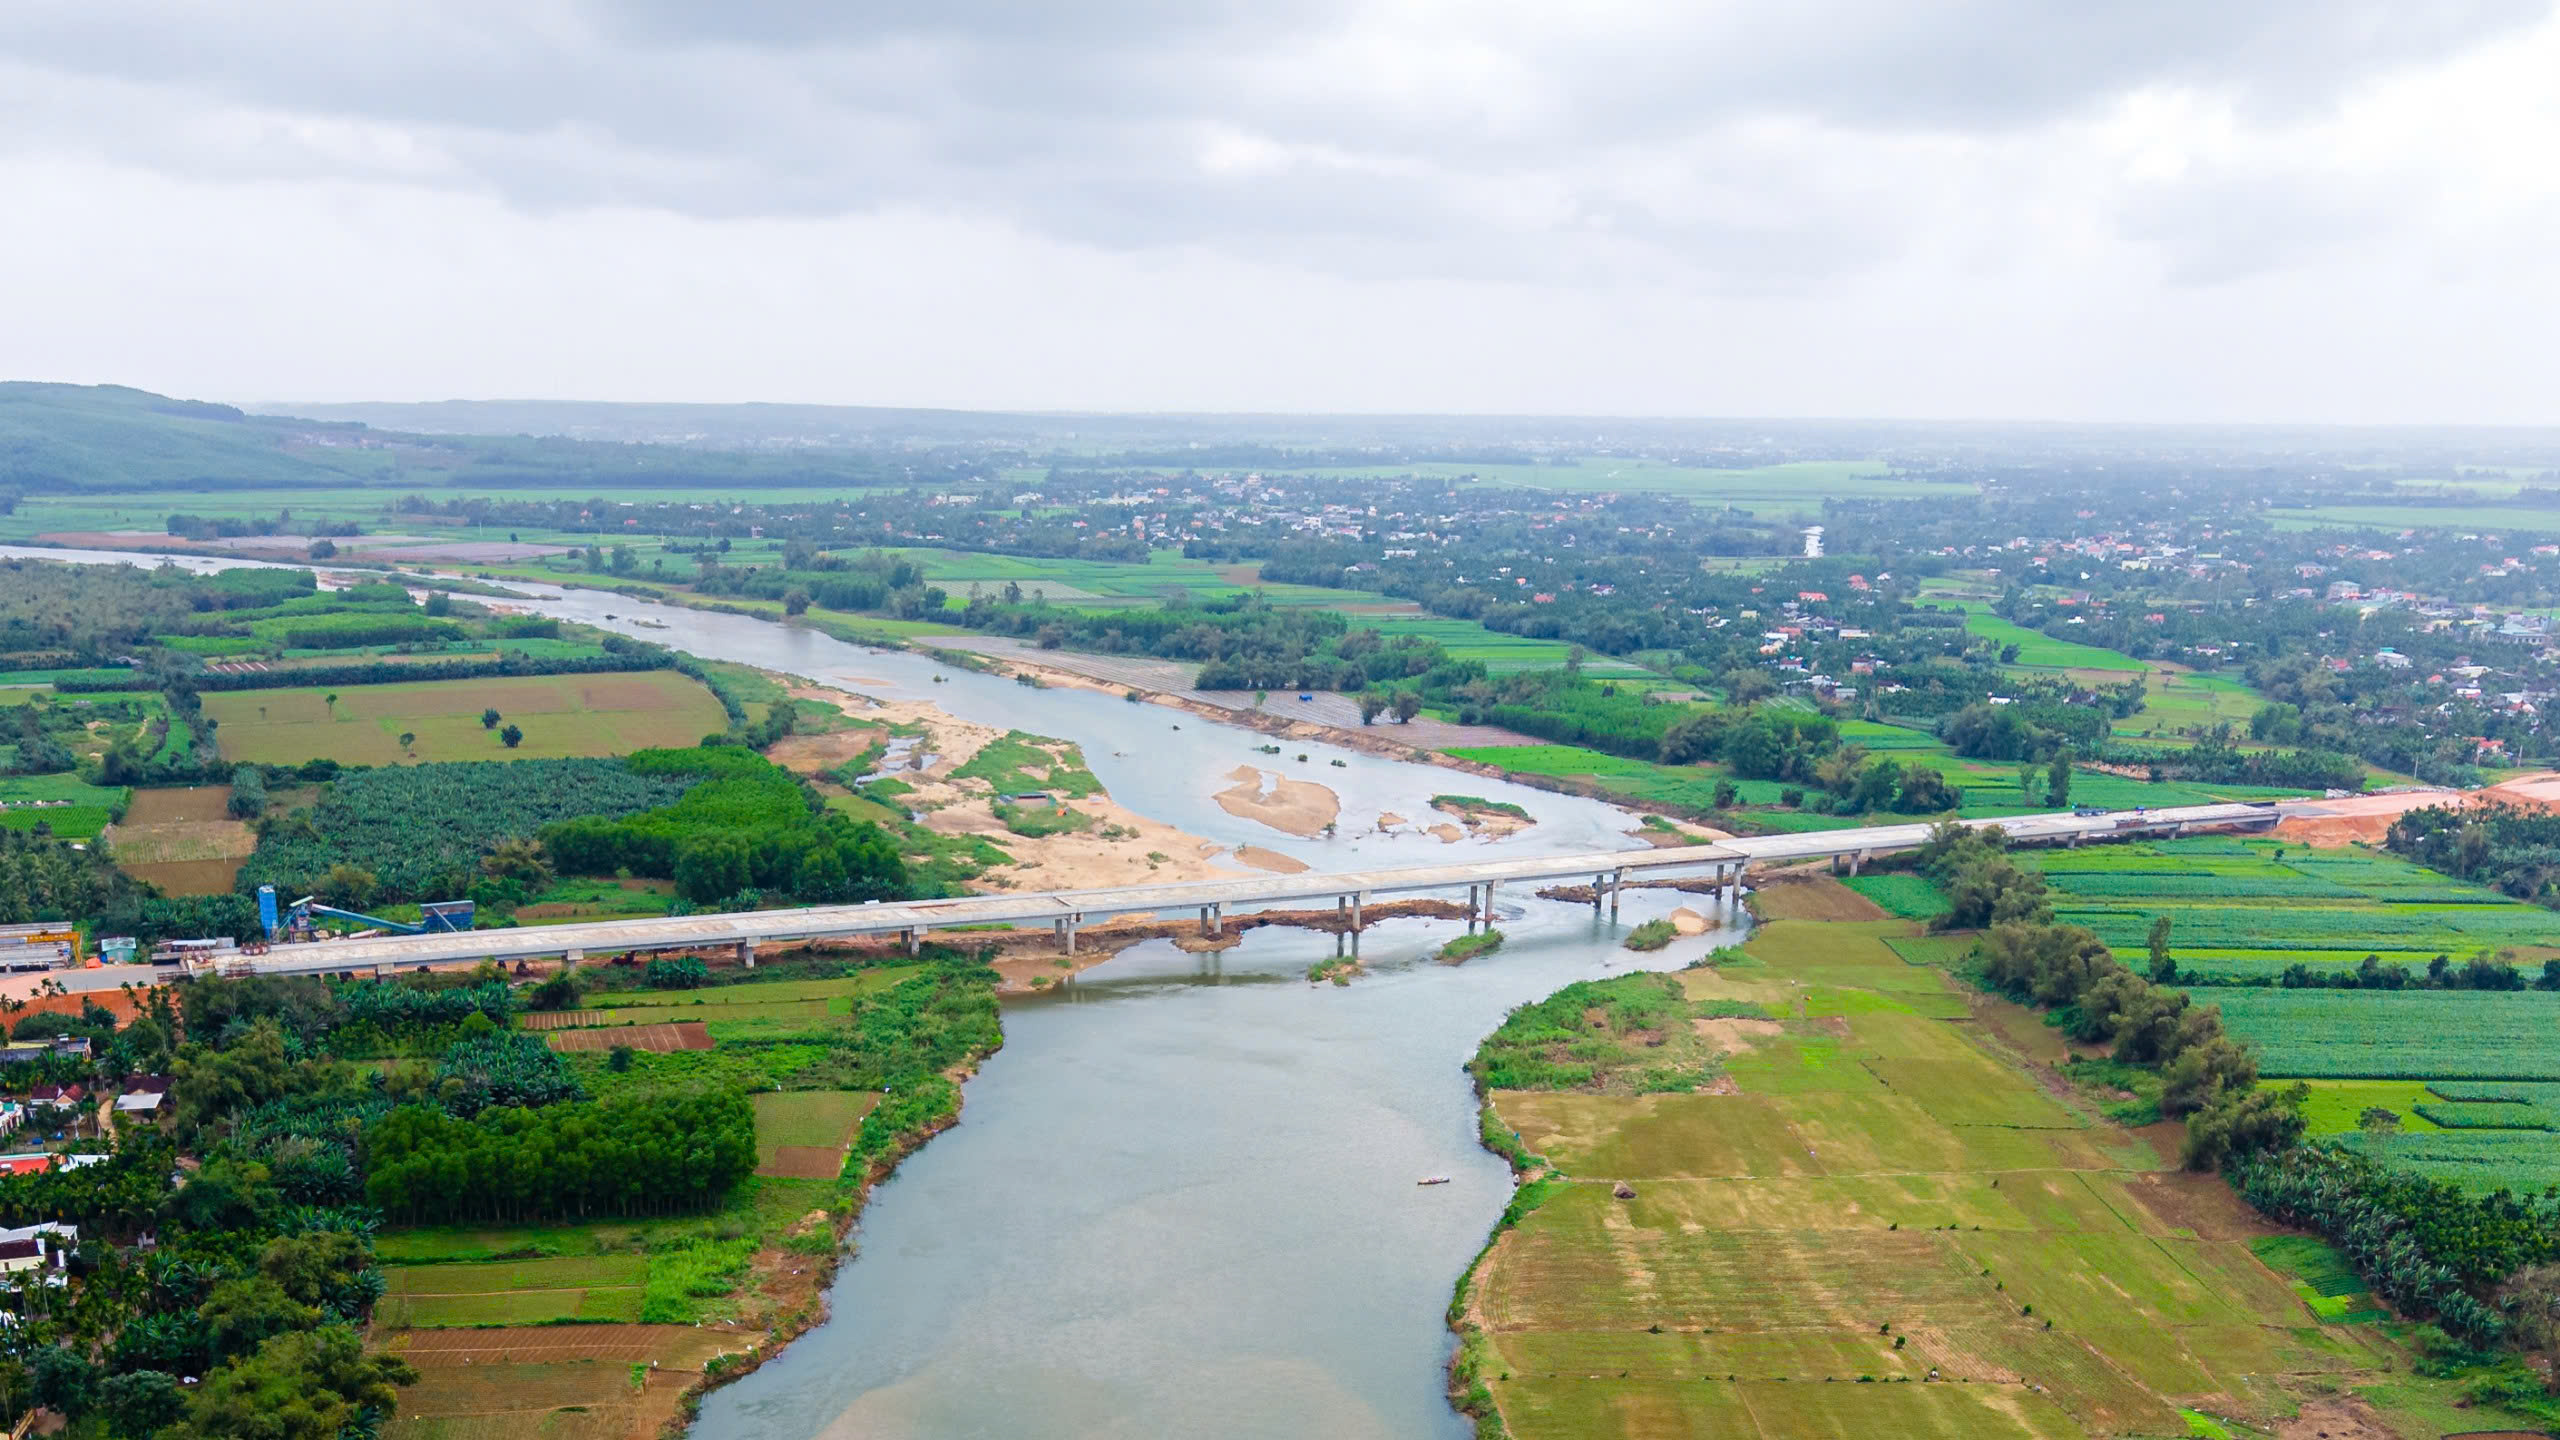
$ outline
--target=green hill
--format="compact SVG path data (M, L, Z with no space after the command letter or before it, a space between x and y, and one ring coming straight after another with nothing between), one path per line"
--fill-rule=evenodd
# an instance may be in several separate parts
M0 489L28 493L94 490L222 489L251 487L339 485L392 476L393 467L386 451L357 444L368 434L359 426L253 417L229 406L175 399L125 387L0 382Z
M632 488L706 488L742 485L847 487L938 483L975 473L980 463L965 455L934 465L904 452L888 459L859 449L737 450L522 435L421 435L374 429L358 422L249 414L231 406L170 398L126 387L0 381L0 495L338 487L371 484L415 488L595 485L600 493Z

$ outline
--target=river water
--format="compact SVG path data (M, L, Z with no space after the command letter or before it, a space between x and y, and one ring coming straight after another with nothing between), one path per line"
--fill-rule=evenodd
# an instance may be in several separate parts
M1507 1167L1475 1144L1475 1101L1462 1064L1508 1009L1578 979L1683 964L1738 933L1698 936L1646 957L1618 948L1624 928L1678 906L1676 893L1629 891L1619 925L1520 889L1500 900L1506 948L1454 968L1428 958L1459 922L1385 921L1362 938L1370 972L1345 988L1306 982L1309 962L1332 953L1333 938L1272 927L1213 957L1148 942L1084 972L1056 991L1007 1004L1005 1046L966 1088L963 1122L922 1149L875 1192L831 1293L832 1317L756 1373L705 1398L697 1440L1160 1436L1464 1438L1471 1430L1443 1398L1450 1290L1511 1195ZM1262 756L1263 735L1091 691L1030 687L763 621L680 609L598 592L525 585L541 611L709 656L806 676L877 696L928 700L962 718L1076 741L1110 794L1134 811L1226 845L1258 844L1323 870L1456 859L1482 844L1373 832L1379 811L1425 818L1430 795L1455 789L1524 805L1539 824L1500 844L1507 855L1628 847L1631 817L1602 804L1300 741ZM1297 838L1228 814L1211 797L1239 763L1329 785L1343 797L1338 839ZM83 560L86 553L0 548L0 553Z

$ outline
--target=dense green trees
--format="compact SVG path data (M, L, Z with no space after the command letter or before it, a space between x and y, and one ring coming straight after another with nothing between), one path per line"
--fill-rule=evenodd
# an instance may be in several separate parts
M717 903L749 890L791 896L818 904L904 897L909 881L897 848L876 826L821 809L797 777L741 746L712 747L638 752L626 762L634 773L692 782L674 803L621 819L586 816L549 825L540 833L544 845L561 871L586 874L628 873L674 879L680 895L692 903Z
M2389 849L2428 867L2463 878L2494 885L2507 894L2548 904L2560 904L2560 814L2529 811L2502 803L2460 807L2433 806L2410 810L2394 821L2386 841Z
M366 1131L368 1201L396 1218L422 1223L460 1220L525 1221L543 1218L666 1214L710 1205L753 1169L755 1158L753 1111L742 1095L727 1090L629 1093L600 1101L553 1104L535 1110L499 1105L467 1121L418 1105L395 1109Z
M2480 1343L2495 1342L2507 1331L2505 1319L2476 1295L2517 1271L2560 1258L2560 1196L2519 1197L2504 1191L2474 1198L2448 1182L2397 1169L2364 1155L2329 1145L2295 1145L2235 1154L2224 1171L2245 1200L2278 1220L2316 1231L2338 1245L2375 1290L2411 1314L2432 1315L2448 1330Z

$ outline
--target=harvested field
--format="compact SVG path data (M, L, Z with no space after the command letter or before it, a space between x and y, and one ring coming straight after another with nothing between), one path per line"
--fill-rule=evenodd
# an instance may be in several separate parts
M747 1349L747 1338L689 1325L572 1325L545 1326L521 1331L466 1330L408 1331L388 1338L385 1346L419 1369L513 1361L529 1364L597 1360L623 1365L654 1360L665 1367L695 1370L718 1354ZM411 1413L404 1402L402 1414Z
M1493 1124L1564 1173L1489 1250L1460 1296L1497 1407L1518 1440L1683 1434L2022 1437L2185 1433L2181 1407L2200 1406L2268 1428L2294 1408L2284 1383L2388 1367L2389 1343L2328 1296L2304 1293L2249 1248L2269 1231L2217 1179L2168 1171L2137 1136L2094 1119L2006 1060L1937 968L1910 963L1885 942L1914 936L1912 924L1814 924L1797 918L1764 927L1744 948L1755 964L1681 975L1692 999L1731 990L1779 1017L1773 1022L1707 1021L1734 1033L1723 1063L1734 1093L1610 1095L1591 1090L1495 1091ZM1828 877L1774 887L1824 906Z
M134 878L157 886L172 896L228 893L241 863L254 851L257 836L248 824L228 817L229 786L136 790L122 820L102 830L121 869Z
M324 757L350 764L615 755L655 746L683 746L725 726L726 714L705 686L672 670L630 673L493 677L463 680L219 692L204 696L205 713L219 722L219 750L225 760L288 764ZM511 749L479 717L489 707L525 732L521 745ZM403 732L416 737L406 750L398 742Z
M545 1041L555 1052L602 1051L618 1046L659 1053L713 1049L714 1043L703 1022L689 1021L580 1029L547 1031Z
M1826 874L1766 876L1756 882L1749 898L1754 912L1768 920L1873 921L1891 918L1884 909Z
M246 859L244 855L232 858L135 864L119 861L119 868L134 879L153 885L169 896L193 896L231 893L239 869Z
M843 1173L846 1153L842 1147L824 1146L778 1146L759 1158L756 1174L776 1177L810 1179L834 1179Z
M196 821L220 821L230 819L228 808L230 786L223 785L178 788L136 789L121 824L132 828Z

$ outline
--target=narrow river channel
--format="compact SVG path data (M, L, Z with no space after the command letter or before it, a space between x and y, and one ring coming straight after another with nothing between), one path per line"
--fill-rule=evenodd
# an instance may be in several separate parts
M1738 932L1698 936L1646 957L1618 948L1624 928L1678 906L1676 893L1632 891L1618 925L1523 892L1501 897L1505 949L1453 968L1429 958L1457 922L1388 921L1363 937L1370 973L1345 988L1306 982L1308 963L1333 952L1331 937L1265 928L1219 956L1189 956L1160 941L1131 949L1047 995L1008 1004L1005 1047L967 1087L963 1121L907 1161L874 1195L831 1295L832 1317L755 1374L709 1395L692 1434L700 1440L1161 1436L1466 1437L1471 1428L1443 1398L1450 1290L1510 1196L1507 1168L1475 1143L1475 1100L1462 1063L1508 1009L1578 979L1683 964ZM1295 740L1268 757L1260 734L1092 691L1033 688L758 620L679 609L617 595L526 585L544 612L708 656L807 676L868 694L931 701L960 718L1077 741L1112 796L1134 811L1220 843L1277 849L1321 870L1455 858L1478 845L1374 830L1381 811L1422 818L1431 795L1454 790L1522 804L1539 823L1500 847L1522 855L1630 846L1631 817L1602 804ZM1240 763L1332 786L1344 801L1337 838L1298 839L1226 813L1211 797ZM85 554L0 547L42 559Z

